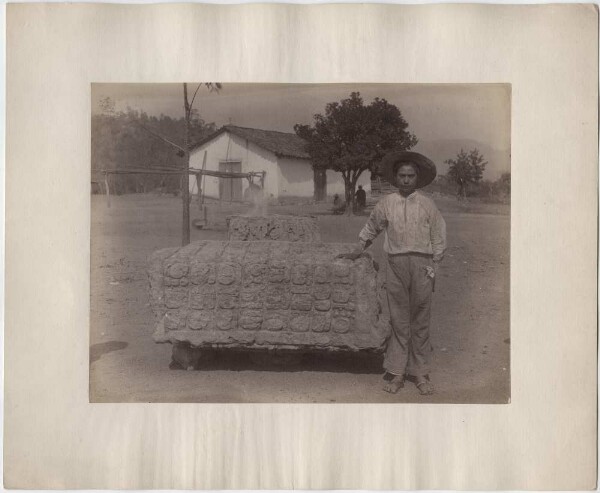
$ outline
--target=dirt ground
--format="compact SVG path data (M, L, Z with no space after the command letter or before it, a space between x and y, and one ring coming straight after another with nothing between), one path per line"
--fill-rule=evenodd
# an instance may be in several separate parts
M181 240L181 198L170 196L137 194L112 197L110 209L104 196L92 195L90 371L90 402L190 402L391 403L398 402L431 403L508 403L510 395L509 265L510 215L507 205L459 203L452 197L434 196L447 224L448 248L437 279L432 310L431 333L434 348L431 377L437 391L433 396L420 396L415 386L410 383L396 395L382 392L382 356L374 354L306 355L298 365L281 366L267 361L257 364L245 353L222 352L200 371L170 370L171 346L153 342L154 321L149 304L146 259L154 250L179 245ZM317 215L323 241L355 243L367 215L351 217L332 215L328 204L301 204L292 202L286 205L269 206L268 213ZM192 229L192 241L208 239L225 240L227 235L224 218L229 214L246 212L249 206L209 203L209 229ZM371 247L374 258L382 263L382 237ZM194 202L190 211L193 219L201 216Z

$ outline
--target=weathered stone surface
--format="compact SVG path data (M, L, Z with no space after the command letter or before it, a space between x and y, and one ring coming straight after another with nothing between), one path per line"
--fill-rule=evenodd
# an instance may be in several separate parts
M184 247L156 251L150 259L149 272L151 303L157 322L154 338L157 342L188 343L195 347L219 347L336 350L381 349L389 331L389 323L382 315L378 300L377 275L370 257L362 257L355 261L334 258L339 254L351 251L354 246L346 244L258 241L202 241Z
M272 215L256 216L248 216L238 215L227 217L228 229L228 239L234 241L262 241L266 240L300 242L320 242L321 240L316 217L309 216Z

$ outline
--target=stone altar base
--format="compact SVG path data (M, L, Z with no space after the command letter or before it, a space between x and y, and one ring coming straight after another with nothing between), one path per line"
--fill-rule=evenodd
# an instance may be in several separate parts
M366 256L354 261L335 258L337 254L350 252L354 245L271 241L201 241L184 247L159 250L151 256L149 269L151 304L157 322L154 338L156 342L167 342L194 348L229 348L273 350L332 351L382 350L389 332L389 321L383 317L378 299L377 275L372 259Z
M172 358L170 366L171 369L182 369L190 371L201 369L215 362L217 355L216 350L196 347L184 342L177 342L172 345ZM264 367L275 366L283 366L287 367L300 364L304 353L297 350L278 350L274 351L254 350L243 348L237 348L239 352L249 353L250 359L254 364ZM233 351L230 347L227 351Z

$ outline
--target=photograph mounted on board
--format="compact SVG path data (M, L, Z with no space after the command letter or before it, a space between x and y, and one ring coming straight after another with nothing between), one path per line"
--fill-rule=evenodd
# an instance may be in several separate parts
M498 403L510 403L510 155L511 89L510 84L248 84L211 82L175 84L91 84L91 250L90 402Z

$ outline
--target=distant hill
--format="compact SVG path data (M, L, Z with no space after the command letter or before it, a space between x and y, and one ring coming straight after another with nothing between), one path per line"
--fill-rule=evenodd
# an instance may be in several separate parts
M467 151L477 148L488 163L484 172L483 178L494 181L499 178L502 173L509 172L511 168L510 155L510 149L496 149L485 143L474 140L466 139L441 139L443 140L421 141L412 150L422 153L434 161L438 168L438 174L447 174L448 167L443 161L455 157L460 152L461 148Z

